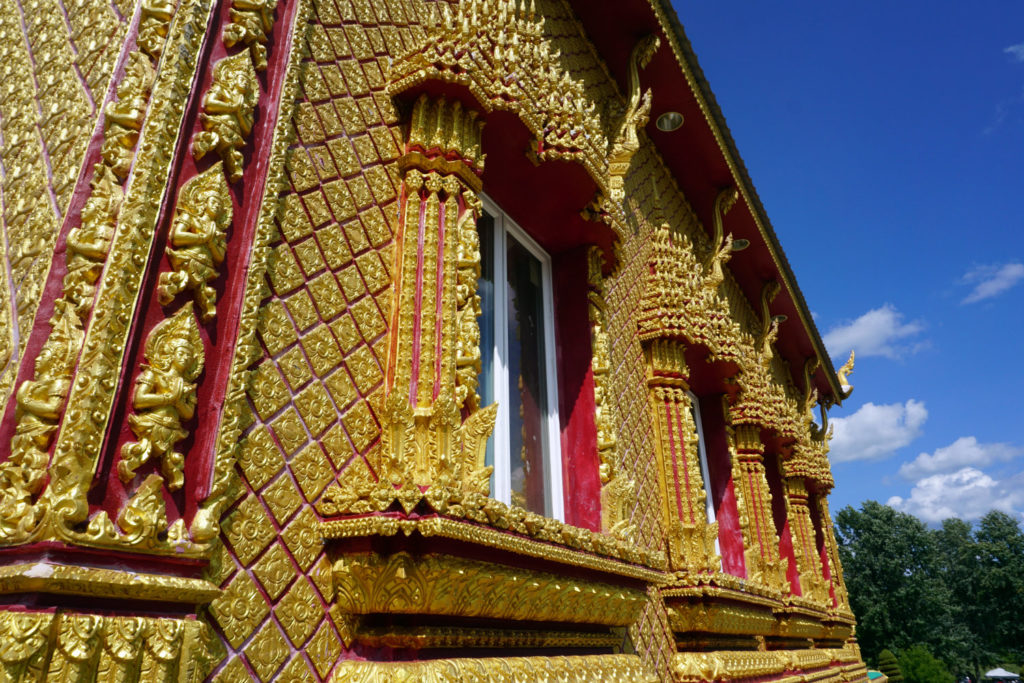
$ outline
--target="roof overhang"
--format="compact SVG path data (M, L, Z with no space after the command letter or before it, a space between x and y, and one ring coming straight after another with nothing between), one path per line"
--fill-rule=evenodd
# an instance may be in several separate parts
M710 230L713 223L712 212L716 195L724 186L736 186L740 199L724 220L725 232L750 241L750 248L735 254L728 266L751 303L758 308L763 284L776 279L782 287L771 306L772 315L785 315L788 321L781 326L775 349L789 364L798 387L802 384L802 369L807 358L818 357L820 364L812 379L823 403L839 403L844 395L831 360L811 315L810 311L711 90L670 0L569 0L584 29L624 93L628 91L628 62L633 45L645 36L656 32L662 40L662 47L641 74L641 88L653 90L652 109L646 133L664 159L705 228ZM660 114L674 110L684 115L684 125L670 134L657 130L655 123Z

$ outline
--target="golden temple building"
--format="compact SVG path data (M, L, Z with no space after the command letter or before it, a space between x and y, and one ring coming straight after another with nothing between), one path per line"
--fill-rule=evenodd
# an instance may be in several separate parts
M846 397L852 362L836 373L670 0L0 0L0 180L4 263L0 275L0 681L684 681L866 681L829 515L828 409Z

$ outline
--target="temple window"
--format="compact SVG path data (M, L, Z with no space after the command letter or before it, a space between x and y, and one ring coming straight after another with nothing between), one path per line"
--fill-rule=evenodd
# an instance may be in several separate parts
M713 524L716 520L714 497L712 492L711 477L708 465L707 453L699 401L693 393L687 392L690 400L690 409L697 437L697 446L701 475L705 496L705 507L707 524ZM720 544L717 536L714 540L715 555L720 555Z
M491 201L484 198L484 209L478 222L481 253L481 275L478 287L482 313L480 317L481 357L480 393L483 405L498 404L498 410L494 433L487 446L487 464L494 466L490 494L497 499L555 519L564 520L560 432L559 424L551 264L550 256Z

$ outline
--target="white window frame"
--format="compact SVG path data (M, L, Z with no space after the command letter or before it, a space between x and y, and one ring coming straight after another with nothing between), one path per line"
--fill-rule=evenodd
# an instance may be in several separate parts
M545 500L545 516L564 521L564 505L560 424L558 410L558 391L551 264L550 256L492 200L482 195L483 210L494 219L493 255L495 292L494 313L494 338L496 346L493 363L495 400L498 405L493 441L494 445L494 470L492 488L494 498L506 504L511 504L510 442L507 436L510 431L508 357L508 316L507 295L503 286L507 286L506 239L509 234L541 263L542 312L544 331L546 404L547 410L543 422Z
M698 455L705 496L706 518L709 525L716 521L716 513L712 493L706 447L699 400L693 392L687 392L691 404L698 441ZM716 554L720 556L720 544L717 534L714 541Z

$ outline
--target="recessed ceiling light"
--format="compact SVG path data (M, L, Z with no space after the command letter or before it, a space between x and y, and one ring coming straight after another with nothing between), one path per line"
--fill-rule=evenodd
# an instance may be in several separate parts
M664 132L670 132L676 130L682 126L683 122L683 115L673 111L664 113L658 117L656 124L657 128Z

